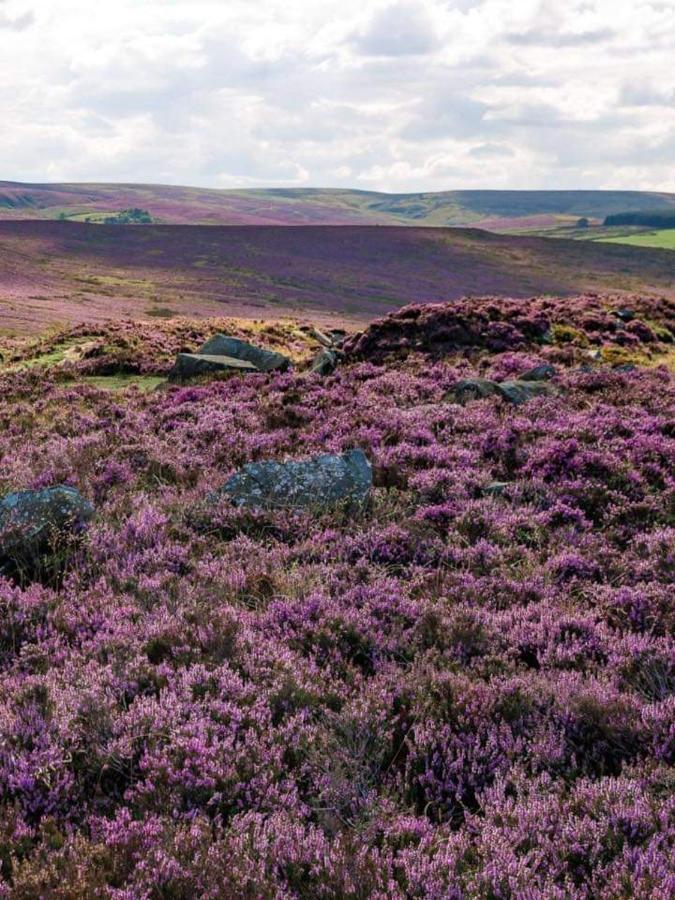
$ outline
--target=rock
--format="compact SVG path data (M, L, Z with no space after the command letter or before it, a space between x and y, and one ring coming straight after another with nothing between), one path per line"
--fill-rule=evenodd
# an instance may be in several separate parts
M319 374L325 376L332 374L336 369L338 362L338 357L335 351L327 349L322 349L315 357L312 363L311 371Z
M591 349L586 352L586 356L590 359L597 361L602 361L602 351L599 349Z
M545 396L554 396L556 392L552 385L545 381L529 381L513 380L499 383L498 387L501 397L505 400L515 405L521 405L534 397Z
M290 359L284 355L275 351L271 351L260 348L239 339L221 334L216 334L207 341L196 353L200 356L224 356L251 363L259 372L286 371L290 365Z
M632 321L635 317L635 313L631 309L625 308L621 308L614 311L614 315L618 318L623 322L627 323Z
M557 373L556 369L551 365L547 363L543 363L532 368L519 376L519 381L544 381L549 380L554 377Z
M472 400L482 399L499 394L499 386L496 382L486 379L474 378L460 380L454 387L451 395L457 403L463 404Z
M499 496L503 495L505 491L513 482L493 481L485 486L482 490L482 494L485 496Z
M637 365L630 363L620 363L612 365L612 370L618 372L625 373L629 373L633 372L637 370Z
M330 335L327 335L312 326L309 328L308 333L318 341L323 346L327 348L332 348L334 345L334 341Z
M26 570L35 566L41 554L58 544L59 538L79 532L94 516L94 508L75 488L59 485L39 490L28 490L8 494L0 500L0 572L6 572L12 569Z
M213 501L226 494L238 506L272 509L277 508L296 508L322 510L343 503L356 506L362 506L367 499L372 485L372 468L364 452L359 449L353 449L340 454L324 454L304 460L284 462L268 461L247 464L229 479L221 489L209 497Z
M502 382L497 382L486 379L475 378L477 379L465 379L458 382L453 389L451 396L455 401L463 404L471 400L482 399L492 396L498 396L502 399L515 405L520 405L536 396L554 396L557 392L553 386L546 381L524 380L510 380Z
M253 363L243 360L227 356L184 353L179 353L173 368L169 374L169 380L180 381L198 376L217 372L238 371L245 373L259 371Z

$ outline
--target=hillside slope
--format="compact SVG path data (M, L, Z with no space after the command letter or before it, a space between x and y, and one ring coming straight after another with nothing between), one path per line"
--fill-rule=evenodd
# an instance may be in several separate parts
M249 317L295 315L359 322L407 303L449 300L465 295L493 294L526 297L541 293L574 294L589 290L632 291L672 296L675 291L675 273L670 252L616 245L498 235L479 230L382 227L297 227L94 226L67 222L0 222L0 324L6 330L37 331L48 323L90 321L129 316L224 315Z
M167 224L302 225L386 224L448 226L475 224L493 230L553 228L582 216L600 220L611 213L650 209L675 209L675 194L630 191L453 191L434 193L390 194L353 190L319 189L218 190L176 186L111 184L29 184L0 182L0 218L58 218L62 216L75 219L137 207L147 209L158 222Z

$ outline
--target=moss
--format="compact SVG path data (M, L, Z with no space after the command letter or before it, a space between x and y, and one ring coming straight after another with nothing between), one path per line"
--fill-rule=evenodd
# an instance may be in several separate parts
M629 350L622 347L612 345L603 347L601 351L602 359L605 363L612 365L618 365L631 364L641 366L647 364L650 359L645 354Z
M582 347L588 347L589 343L588 339L584 332L571 326L559 323L552 324L551 331L553 339L556 344L565 344L572 343Z

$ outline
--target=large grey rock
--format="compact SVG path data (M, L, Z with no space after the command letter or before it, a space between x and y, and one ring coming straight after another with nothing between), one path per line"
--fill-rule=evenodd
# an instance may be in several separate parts
M243 360L227 356L184 353L179 353L172 369L169 374L169 379L179 381L205 374L210 374L218 372L255 372L259 371L253 363Z
M290 367L290 359L284 355L275 351L271 351L260 348L239 339L221 334L216 334L209 339L196 353L201 356L224 356L252 363L258 371L264 372L285 371Z
M28 490L8 494L0 500L0 572L18 567L23 568L33 566L40 554L57 545L61 537L81 531L94 515L94 507L75 488L59 485L39 490Z
M320 511L342 503L352 506L364 505L372 486L372 468L364 452L359 449L352 449L340 454L324 454L307 459L287 462L265 461L258 463L249 463L231 477L220 490L211 495L211 501L225 494L238 506L270 509L279 508L300 508Z
M542 363L520 375L518 380L523 381L544 381L549 380L554 377L557 373L556 369L550 363Z
M512 380L502 382L498 384L499 393L503 399L515 405L520 405L536 397L547 396L553 396L557 393L554 387L546 381L530 381Z
M338 361L338 354L333 350L327 349L323 349L315 356L312 364L311 371L319 374L325 376L332 374L337 367Z
M555 388L546 381L533 381L513 380L498 382L487 379L476 378L461 380L455 385L451 396L457 402L463 404L470 401L496 396L515 405L520 405L534 397L543 396L552 396L557 393Z
M463 404L472 400L482 399L499 394L499 387L497 383L488 379L476 378L460 380L454 387L452 393L452 397L459 403Z

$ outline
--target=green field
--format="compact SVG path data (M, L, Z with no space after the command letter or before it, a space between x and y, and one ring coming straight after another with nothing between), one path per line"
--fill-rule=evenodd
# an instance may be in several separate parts
M628 244L640 247L648 247L675 250L675 229L663 229L646 232L643 232L607 238L598 238L599 242L608 243L613 243Z

